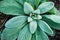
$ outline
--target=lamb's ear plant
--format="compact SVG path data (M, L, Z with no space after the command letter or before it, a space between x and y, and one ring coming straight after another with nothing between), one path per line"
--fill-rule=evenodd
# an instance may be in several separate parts
M36 1L38 0L3 0L5 1L1 1L0 4L0 12L4 13L8 15L18 15L14 17L6 22L5 27L5 28L2 33L1 36L1 40L17 40L15 39L20 40L49 40L48 36L46 35L50 35L53 36L54 35L54 31L51 29L55 29L60 30L60 16L52 14L53 13L48 13L50 10L54 8L54 3L52 2L46 2L39 4L40 2L40 0Z

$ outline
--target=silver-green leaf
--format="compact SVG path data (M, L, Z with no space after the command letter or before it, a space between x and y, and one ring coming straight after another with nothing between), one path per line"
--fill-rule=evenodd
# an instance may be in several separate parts
M24 11L27 15L28 14L34 11L33 7L28 3L26 1L24 4Z
M38 9L34 11L33 12L33 13L38 14L40 14L40 10Z
M53 8L54 7L54 3L52 2L46 2L42 3L40 6L39 4L38 10L39 8L41 13L40 14L46 13L47 12Z
M1 36L1 40L16 40L17 36L18 38L19 30L17 28L9 29L10 28L5 28L2 33Z
M35 33L35 32L37 28L37 22L35 21L31 21L29 25L30 29L30 31L32 34Z
M30 22L34 20L30 17L28 17L28 22Z
M46 18L51 20L56 23L59 23L60 25L60 16L56 15L44 15L45 18L46 16Z
M41 30L37 30L36 35L35 33L36 37L36 40L49 40L48 36L45 34L47 33L45 33Z
M19 28L23 27L26 23L27 19L27 16L17 16L15 17L14 17L8 21L6 22L5 27L8 28L15 28L15 27Z
M34 8L35 1L33 0L26 0L26 2L27 2L33 6Z
M49 25L45 22L41 20L40 21L39 19L38 24L41 29L42 30L47 33L52 35L53 33L53 32Z
M28 25L24 26L24 27L20 32L17 40L31 40L32 35L29 30L29 26Z
M43 20L48 23L49 26L54 29L59 30L60 30L60 24L58 23L56 23L49 19L43 16Z
M24 14L24 11L21 5L20 5L14 0L4 0L0 2L0 12L1 12L8 15L20 15Z

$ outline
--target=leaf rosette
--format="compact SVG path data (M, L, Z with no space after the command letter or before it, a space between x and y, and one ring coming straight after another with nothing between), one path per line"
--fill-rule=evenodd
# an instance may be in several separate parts
M18 16L14 17L6 22L5 27L6 27L2 33L1 38L1 40L17 40L15 39L20 40L49 40L47 34L53 36L54 34L54 30L53 32L52 28L59 30L60 30L60 23L59 19L60 21L60 16L56 15L53 14L49 14L49 11L51 13L51 11L54 7L54 3L52 2L46 2L42 3L39 5L38 5L40 2L40 0L36 1L38 0L3 0L5 1L1 1L0 4L1 5L0 8L0 12L2 12L8 15L16 15ZM57 25L56 26L56 24L57 24ZM44 36L45 36L45 37L44 38Z

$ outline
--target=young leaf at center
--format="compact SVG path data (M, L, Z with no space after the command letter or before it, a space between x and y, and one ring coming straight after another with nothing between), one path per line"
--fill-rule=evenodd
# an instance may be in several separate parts
M20 32L18 38L18 40L31 40L31 38L32 34L30 32L28 28L30 27L27 25L25 26L24 27Z
M37 22L35 21L31 21L29 25L30 29L30 31L32 34L36 31L37 27Z

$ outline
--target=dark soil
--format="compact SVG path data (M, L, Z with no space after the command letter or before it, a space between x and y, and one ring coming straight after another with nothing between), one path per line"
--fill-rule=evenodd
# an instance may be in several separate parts
M56 30L56 35L54 37L50 37L49 36L50 40L60 40L60 31ZM55 3L55 7L60 11L60 0L49 0Z
M0 31L2 31L5 27L4 26L7 20L11 18L13 16L9 16L4 14L0 14ZM50 40L60 40L60 31L56 30L56 35L54 37L50 37L49 36ZM55 7L59 10L60 10L60 0L49 0L52 1L55 3Z
M52 1L55 3L55 7L60 10L60 0L49 0Z
M51 37L52 36L49 36L50 40L60 40L60 31L56 30L56 32L55 36Z
M9 16L8 16L4 14L0 14L0 32L4 27L4 25L7 20Z

